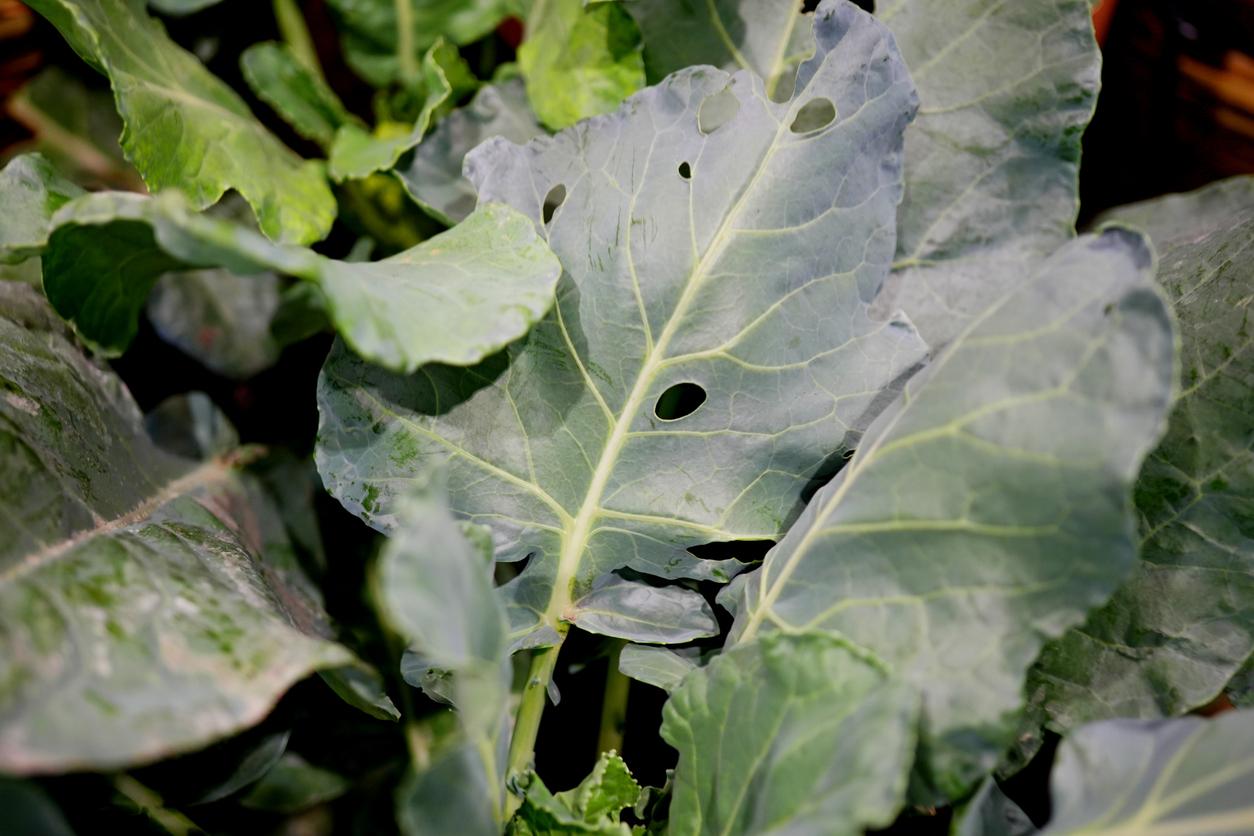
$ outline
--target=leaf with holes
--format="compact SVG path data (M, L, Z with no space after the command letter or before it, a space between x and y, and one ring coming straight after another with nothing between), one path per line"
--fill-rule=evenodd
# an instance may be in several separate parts
M162 26L145 12L141 0L32 0L31 6L50 20L88 64L109 76L125 127L121 140L123 150L153 191L169 188L181 190L197 209L214 204L229 189L236 189L252 207L265 234L272 239L302 244L320 240L329 230L337 209L320 163L302 160L258 123L239 96L204 67L196 57L169 40Z
M828 4L815 18L820 51L802 70L796 97L773 104L756 76L704 68L683 71L633 97L618 111L521 147L494 138L471 153L466 169L484 201L502 201L531 216L564 266L556 307L522 340L470 370L431 364L408 378L384 372L338 346L325 364L319 393L322 422L316 456L326 484L345 506L382 531L394 530L397 495L434 468L447 468L451 506L460 516L492 529L499 561L531 560L505 588L515 646L558 643L571 623L595 629L606 617L581 621L577 602L610 572L624 567L659 578L730 579L744 564L699 559L685 549L708 541L775 538L794 516L807 487L854 446L868 423L923 355L922 344L906 322L871 320L867 309L888 270L899 189L901 136L915 105L908 78L885 29L851 4ZM820 101L837 113L827 125L799 133L793 126ZM632 595L610 601L615 613L631 619ZM700 390L700 405L681 397L670 403L675 387Z
M1254 202L1254 179L1240 177L1197 192L1115 210L1103 219L1142 226L1152 235L1161 255L1158 280L1174 306L1182 331L1183 391L1172 415L1167 436L1146 464L1136 488L1142 564L1108 605L1045 650L1028 685L1035 709L1032 719L1061 732L1087 721L1119 717L1153 718L1184 713L1213 701L1254 650L1254 440Z
M942 795L958 799L990 768L1013 736L1025 674L1046 638L1059 635L1108 598L1131 570L1136 558L1129 490L1142 461L1161 435L1175 384L1174 332L1169 311L1151 283L1152 257L1147 240L1127 230L1114 229L1066 245L1022 284L987 311L922 373L908 383L901 399L872 425L850 464L817 494L759 571L739 584L732 642L743 643L772 630L828 632L855 643L923 694L925 732L920 774Z
M247 451L236 451L198 463L166 454L149 440L134 402L116 377L89 362L55 326L26 286L0 284L0 417L3 423L0 471L7 535L0 546L0 718L0 769L12 773L41 773L79 769L119 769L202 746L258 722L290 684L315 670L355 663L348 650L322 637L318 624L325 618L299 578L265 549L271 511L255 485L236 471Z

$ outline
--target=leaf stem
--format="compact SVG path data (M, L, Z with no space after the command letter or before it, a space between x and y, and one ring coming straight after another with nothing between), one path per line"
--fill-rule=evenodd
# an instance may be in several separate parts
M608 668L606 677L598 742L598 753L612 751L622 752L631 680L619 671L619 658L625 642L621 640L615 640L613 649L608 659Z
M172 836L188 836L205 832L183 814L165 807L163 800L159 794L129 775L119 774L112 779L115 790L138 807L148 816Z
M273 11L282 39L298 60L320 79L325 80L310 33L300 10L295 0L273 0Z
M534 651L518 710L509 750L509 757L506 774L507 787L512 785L534 767L534 749L547 696L548 686L554 672L561 645L560 641L555 645ZM509 793L506 803L506 819L511 817L523 800L515 793Z

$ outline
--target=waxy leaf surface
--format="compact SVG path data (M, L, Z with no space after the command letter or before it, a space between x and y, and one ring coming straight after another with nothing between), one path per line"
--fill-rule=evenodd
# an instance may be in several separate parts
M106 352L119 353L133 338L139 313L157 276L170 270L215 266L245 275L268 270L313 282L325 297L332 321L347 342L365 357L392 368L411 370L427 362L473 363L525 333L530 325L550 308L560 267L525 216L502 205L484 206L462 224L397 255L377 262L334 261L307 249L271 243L245 227L191 212L176 194L151 198L125 193L95 193L81 198L59 211L43 262L45 290L54 307L88 340Z
M336 207L320 163L303 160L267 131L253 116L239 96L204 67L197 58L170 40L161 25L146 13L142 0L32 0L30 6L50 20L82 58L109 77L124 125L121 144L128 160L133 163L152 192L172 188L183 192L197 209L215 204L228 188L238 191L252 207L263 231L269 238L303 245L325 237L335 217Z
M1190 717L1164 721L1111 720L1084 725L1067 737L1059 748L1051 778L1052 818L1042 834L1088 834L1092 836L1236 836L1254 831L1254 795L1249 791L1254 778L1254 711L1232 711L1210 719Z
M498 135L519 145L543 134L544 130L530 109L522 79L510 79L500 83L484 87L467 106L454 111L440 121L432 132L417 148L409 165L396 172L412 197L434 217L450 225L461 221L472 212L478 199L473 184L463 176L463 162L467 153L487 139Z
M53 215L65 204L84 193L83 189L61 175L43 155L35 153L17 156L0 171L0 203L4 208L4 218L0 228L0 264L15 264L40 254L47 243Z
M822 635L794 636L776 635L729 650L683 681L664 708L662 736L681 753L675 773L669 832L674 834L783 833L862 834L866 828L888 826L902 805L917 740L919 700L911 687L888 679L884 673L834 639Z
M1146 463L1136 488L1142 563L1109 604L1045 649L1029 683L1036 719L1061 732L1087 721L1119 717L1155 718L1183 713L1213 700L1254 650L1254 179L1241 177L1200 191L1115 210L1104 219L1143 226L1152 235L1160 257L1157 280L1175 308L1182 335L1182 389L1164 440Z
M6 535L0 552L0 770L21 773L123 768L208 744L259 721L289 685L316 669L352 663L349 651L320 637L317 627L325 617L294 574L264 554L268 511L257 490L236 473L230 456L195 462L165 454L147 438L136 406L117 378L88 362L33 300L14 297L26 287L7 287L0 322L0 417L0 467Z
M498 561L532 560L505 588L516 643L551 643L576 617L571 605L607 573L625 566L653 576L728 580L741 563L700 560L685 549L708 541L773 538L786 525L811 479L825 472L825 459L850 450L900 378L921 359L923 348L908 323L870 320L867 310L888 269L900 179L900 141L915 98L886 30L853 6L839 4L817 14L819 54L803 68L798 95L788 103L771 103L752 74L694 67L636 95L618 111L521 147L494 138L471 153L466 168L483 201L504 201L531 216L564 266L556 307L524 339L470 370L431 365L409 378L388 374L336 348L324 368L320 389L321 427L317 459L326 484L345 506L381 530L394 530L396 495L434 467L447 467L451 506L459 515L493 530ZM706 400L690 415L663 421L654 408L667 390L683 382L701 386ZM831 124L799 134L790 129L799 112L817 98L832 102L838 114Z
M1101 56L1093 35L1091 0L879 0L875 13L893 32L922 99L918 117L906 135L906 190L898 216L898 254L888 300L904 309L930 345L941 346L962 331L971 320L1026 276L1034 264L1074 235L1081 136L1092 115L1098 92Z
M896 405L876 419L849 465L815 495L800 518L755 574L743 577L732 636L743 642L769 630L831 632L857 644L923 693L926 735L923 774L941 794L958 797L992 767L1013 734L1026 671L1047 638L1059 635L1108 598L1133 568L1137 555L1130 495L1136 472L1162 432L1175 381L1174 332L1169 311L1151 282L1152 256L1147 240L1127 230L1116 229L1068 244L980 318L907 387Z

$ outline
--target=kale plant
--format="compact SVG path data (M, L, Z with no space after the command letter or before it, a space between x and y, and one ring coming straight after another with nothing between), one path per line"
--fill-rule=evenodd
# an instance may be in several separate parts
M0 793L19 833L106 832L120 821L159 832L340 832L426 834L853 834L890 826L903 833L1253 833L1254 489L1254 179L1244 178L1111 211L1077 235L1079 141L1096 105L1099 69L1088 0L880 0L871 13L845 0L804 8L795 0L331 0L320 10L278 0L260 16L281 35L232 55L244 86L235 90L167 29L243 7L241 0L29 0L103 82L71 66L46 69L9 107L36 135L0 172L0 650ZM317 441L257 444L194 391L143 412L124 383L147 328L221 378L249 381L303 346L330 345L316 385ZM564 695L601 726L542 722ZM337 33L316 47L304 11ZM603 688L573 676L581 668L605 670ZM537 745L567 766L548 770Z

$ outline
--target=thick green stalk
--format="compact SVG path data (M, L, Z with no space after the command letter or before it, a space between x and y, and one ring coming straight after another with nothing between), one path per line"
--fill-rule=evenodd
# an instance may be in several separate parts
M606 677L598 742L598 753L612 751L621 752L623 744L631 680L619 671L619 658L625 642L615 639L613 650L608 659L608 668Z
M283 40L297 59L319 78L323 78L323 74L311 36L296 0L273 0L274 15Z
M533 766L535 744L546 703L548 686L553 674L561 647L560 643L534 651L527 679L516 716L514 729L510 744L506 780L509 785L526 774ZM521 798L511 792L507 797L506 819L510 818L521 803Z

